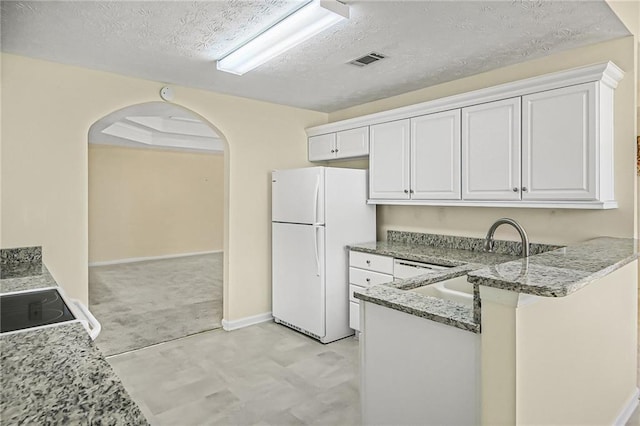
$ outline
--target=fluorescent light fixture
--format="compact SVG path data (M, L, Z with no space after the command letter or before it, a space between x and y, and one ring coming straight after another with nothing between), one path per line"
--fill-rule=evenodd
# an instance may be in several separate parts
M341 21L349 18L349 6L334 0L313 0L237 49L217 61L217 69L226 72L241 75L253 69Z

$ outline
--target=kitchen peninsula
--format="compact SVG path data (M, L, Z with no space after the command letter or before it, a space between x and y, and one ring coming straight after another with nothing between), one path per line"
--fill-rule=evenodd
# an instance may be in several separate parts
M608 424L623 422L637 405L636 368L637 336L637 240L604 237L565 247L531 244L531 257L521 258L521 243L496 242L496 253L483 253L483 239L389 231L386 242L350 246L351 251L430 263L450 267L424 276L375 285L355 294L360 304L363 423L412 423L428 421L439 424L471 423L476 424ZM470 303L428 296L419 289L467 275Z
M0 389L0 424L107 424L148 425L147 421L136 404L130 397L100 351L94 344L83 326L77 322L70 322L9 334L0 334ZM40 246L21 249L1 249L0 280L0 294L49 287L57 287L57 283L42 262Z

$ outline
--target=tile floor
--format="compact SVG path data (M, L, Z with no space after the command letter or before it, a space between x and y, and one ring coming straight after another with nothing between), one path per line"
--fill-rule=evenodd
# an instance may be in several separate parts
M111 355L144 347L220 327L222 318L222 253L95 267L89 268L89 308L102 325L102 332L95 342L105 355Z
M152 425L360 425L358 357L358 342L352 337L325 345L280 325L270 322L230 332L219 330L210 331L154 346L107 358L134 400L138 403Z
M310 425L360 425L358 342L351 337L328 345L323 345L301 334L271 322L229 332L218 330L209 331L107 358L131 395L140 406L152 425ZM640 426L640 408L638 407L625 426ZM640 381L640 361L637 375Z

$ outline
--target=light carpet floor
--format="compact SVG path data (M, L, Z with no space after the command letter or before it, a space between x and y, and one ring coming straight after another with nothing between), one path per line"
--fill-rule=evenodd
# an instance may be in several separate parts
M89 308L102 326L102 330L95 342L106 356L137 349L221 327L222 313L222 253L95 267L89 268Z

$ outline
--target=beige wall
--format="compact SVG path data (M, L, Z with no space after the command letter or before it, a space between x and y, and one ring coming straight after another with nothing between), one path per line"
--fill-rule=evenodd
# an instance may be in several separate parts
M635 235L636 210L635 167L635 81L636 71L634 38L627 38L569 51L507 67L466 78L336 112L329 115L331 122L430 100L553 72L611 60L627 73L615 92L615 139L616 197L619 204L619 209L603 211L585 211L558 209L537 209L452 207L378 206L378 237L384 240L387 229L396 229L482 237L497 218L507 216L515 219L523 225L533 242L570 243L601 235L631 237ZM503 226L497 233L498 238L517 239L517 234Z
M143 149L91 144L88 151L89 189L89 262L95 262L219 250L223 249L224 174L224 157L220 154L195 153L148 149Z
M6 54L2 54L2 209L1 213L2 247L43 245L45 263L72 297L87 301L88 247L88 130L95 121L114 111L130 105L159 100L160 83ZM183 87L175 86L175 103L192 111L212 124L227 140L228 148L225 154L225 199L229 209L226 217L225 244L224 319L232 320L271 311L270 228L270 173L272 169L307 166L305 127L326 123L326 114Z
M564 424L597 425L613 424L636 393L637 331L637 264L633 262L594 282L572 295L557 298L537 297L481 286L482 310L482 424L560 425Z

